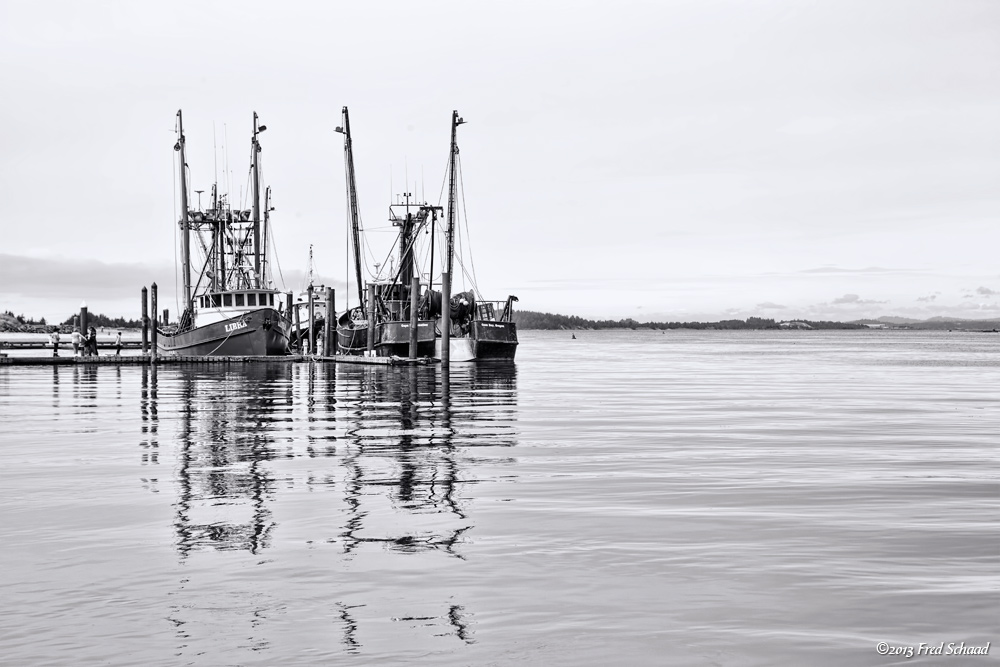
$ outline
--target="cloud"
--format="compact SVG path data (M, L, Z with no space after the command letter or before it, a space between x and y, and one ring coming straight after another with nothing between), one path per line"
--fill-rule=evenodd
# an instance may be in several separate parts
M887 303L887 301L869 300L861 299L859 295L855 294L845 294L844 296L836 298L832 302L832 304L856 304L860 305L875 304L880 304Z
M921 302L932 302L936 300L938 294L932 294L927 296L917 298L916 301Z
M771 302L763 302L757 304L757 308L762 309L783 309L787 308L786 306L779 304Z
M1000 294L1000 292L997 291L984 286L981 286L976 289L976 293L980 295L989 296Z
M41 258L0 253L0 294L14 294L40 298L64 297L71 296L77 299L115 299L133 297L138 301L141 288L157 282L161 293L173 291L178 274L172 264L109 263L96 260L59 257ZM284 272L284 283L291 289L303 289L307 279L304 271L292 269ZM344 285L343 280L317 275L315 281L341 289Z
M158 281L162 287L173 286L175 271L172 264L108 263L90 259L59 258L40 258L6 254L0 254L0 293L17 294L40 298L72 296L76 298L109 298L113 299L134 296L137 302L142 286Z
M905 273L910 271L906 269L890 269L879 267L871 267L856 269L841 268L829 265L822 267L802 270L798 273L819 274L840 274L847 273L860 274L883 273Z

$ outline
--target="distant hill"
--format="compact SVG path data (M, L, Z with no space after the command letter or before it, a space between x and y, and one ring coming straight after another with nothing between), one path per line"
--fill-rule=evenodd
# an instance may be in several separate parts
M666 329L731 330L753 330L786 328L779 322L772 319L752 317L745 320L724 320L713 322L647 322L641 323L631 318L616 320L588 320L580 317L515 309L514 320L521 330L558 330L643 329L662 330ZM800 328L823 329L865 329L864 324L820 321L797 320L809 326Z
M0 314L0 332L35 333L45 333L54 329L55 327L48 326L44 318L36 321L23 315L16 315L11 311L6 311Z

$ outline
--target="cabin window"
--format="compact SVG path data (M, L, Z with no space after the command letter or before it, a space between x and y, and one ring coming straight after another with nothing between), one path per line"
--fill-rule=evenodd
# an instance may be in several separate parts
M250 306L255 306L257 305L256 300L256 294L247 294L247 305Z
M235 300L235 305L239 307L244 306L244 295L242 294L236 294L235 296L234 294Z
M230 294L224 294L223 297L223 305L228 307L233 305L232 304L232 295Z
M212 306L215 307L219 307L221 304L221 295L217 294L212 294L214 295L211 295L212 302Z
M273 307L274 305L274 294L269 294L269 305Z

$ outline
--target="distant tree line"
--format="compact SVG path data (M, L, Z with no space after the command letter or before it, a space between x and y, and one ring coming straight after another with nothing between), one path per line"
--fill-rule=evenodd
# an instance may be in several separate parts
M513 319L520 329L558 330L563 329L590 329L594 330L605 329L649 329L654 330L677 329L754 330L782 328L779 322L769 318L750 317L745 320L735 319L712 322L649 322L641 323L631 318L615 320L590 320L579 317L523 310L515 310ZM865 325L859 324L825 321L795 320L806 324L815 329L865 329Z
M12 311L8 310L2 314L23 325L46 325L46 321L44 317L37 321L31 318L26 318L24 314L16 315Z
M103 314L98 314L88 313L88 326L111 328L140 328L142 325L141 320L126 319L122 317L111 318ZM61 324L66 325L73 325L74 319L79 313L73 313Z

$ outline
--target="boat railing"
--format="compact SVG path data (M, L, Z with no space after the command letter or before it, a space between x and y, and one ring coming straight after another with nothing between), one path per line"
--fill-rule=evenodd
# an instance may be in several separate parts
M512 315L512 308L511 297L504 301L476 301L476 310L474 319L478 321L505 322L511 321Z

